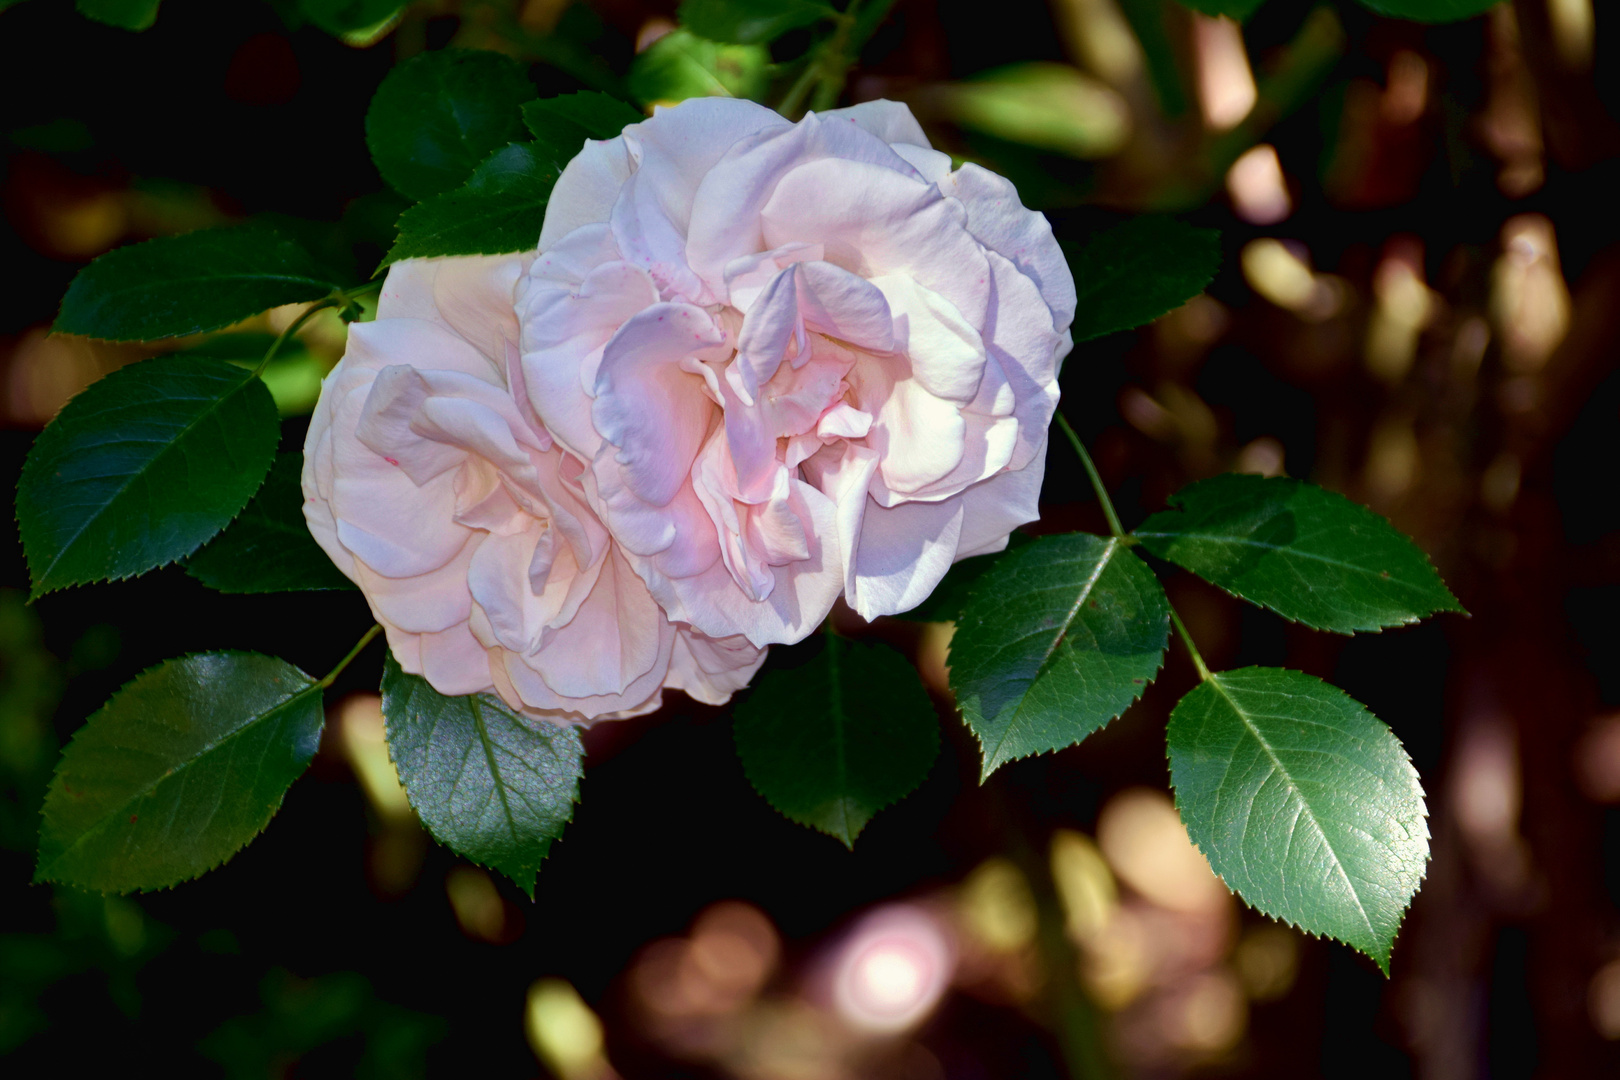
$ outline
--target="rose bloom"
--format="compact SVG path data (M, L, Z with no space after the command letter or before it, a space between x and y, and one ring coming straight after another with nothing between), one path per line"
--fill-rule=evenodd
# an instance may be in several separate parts
M729 99L694 99L583 149L557 181L536 252L509 257L407 260L389 270L375 322L352 326L348 353L327 379L306 441L305 510L313 536L364 592L401 666L448 695L490 690L528 714L572 722L651 711L666 686L716 704L747 683L769 644L796 641L823 621L840 593L867 619L920 604L956 559L1001 549L1015 526L1035 519L1047 434L1076 299L1071 276L1043 217L1023 208L1009 182L971 164L953 172L902 105L879 101L790 123L764 107Z
M902 104L878 101L789 122L765 107L734 99L693 99L583 149L555 184L535 259L516 285L522 372L534 410L554 439L586 466L579 478L584 496L668 617L722 640L740 635L756 646L797 641L823 621L839 594L866 619L907 611L927 597L956 559L1003 549L1013 528L1036 518L1046 441L1076 301L1072 276L1043 216L1022 207L1011 183L971 163L954 172Z

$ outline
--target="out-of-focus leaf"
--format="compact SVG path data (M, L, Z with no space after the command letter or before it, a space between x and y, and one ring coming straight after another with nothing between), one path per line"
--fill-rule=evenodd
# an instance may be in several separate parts
M1221 263L1220 235L1217 230L1201 228L1159 215L1142 215L1098 233L1083 246L1063 245L1075 278L1078 299L1077 314L1071 331L1074 341L1080 342L1146 324L1200 294L1214 277Z
M218 360L169 357L145 361L113 372L72 399L34 443L18 481L17 520L36 596L70 585L134 576L188 555L221 530L249 502L271 466L280 432L270 392L252 372Z
M76 0L76 7L79 13L92 20L136 32L146 30L154 24L161 0Z
M65 296L53 330L113 341L145 341L216 330L276 306L321 299L342 286L330 269L286 233L259 222L201 230L118 248L94 260L76 275Z
M1411 623L1438 611L1463 612L1423 551L1379 514L1336 493L1296 480L1227 473L1189 486L1170 498L1171 509L1152 515L1135 533L1147 550L1179 565L1235 595L1314 628L1350 633Z
M356 587L340 572L310 534L302 510L304 500L300 483L302 454L295 452L278 455L260 490L238 518L221 533L187 560L186 571L209 587L225 593L260 593L317 590L348 590Z
M1436 23L1456 21L1479 15L1493 7L1502 0L1359 0L1363 5L1380 14L1419 22Z
M1143 51L1148 75L1160 108L1171 119L1181 117L1187 110L1187 89L1166 20L1168 10L1175 6L1175 0L1120 0L1120 7Z
M522 717L490 693L448 697L437 693L423 678L405 673L391 655L386 659L382 684L383 710L390 753L413 807L434 837L469 859L507 875L532 897L536 876L545 856L571 819L578 796L584 751L577 727Z
M968 127L1005 140L1085 159L1108 156L1122 146L1129 133L1129 117L1123 100L1110 88L1071 66L1034 61L995 69L968 80L939 87L939 97L950 118Z
M64 752L44 805L36 881L55 881L108 893L164 888L199 875L227 860L262 830L279 807L286 789L306 768L318 746L324 721L320 687L300 670L278 659L253 653L215 652L166 661L138 676L89 719Z
M1316 934L1327 934L1368 954L1387 975L1390 951L1406 909L1421 882L1428 857L1426 811L1417 773L1392 731L1362 706L1333 686L1298 671L1253 667L1215 674L1187 694L1172 712L1167 731L1171 775L1181 816L1191 838L1225 882L1258 910Z
M700 36L714 41L741 44L765 44L790 31L837 16L838 12L829 5L811 0L684 0L678 8L677 17L681 25Z
M970 557L954 564L927 599L911 610L896 614L898 618L910 621L935 622L954 622L959 619L972 590L983 577L1006 552L998 552ZM1034 542L1034 538L1015 530L1009 537L1007 552Z
M399 237L385 259L385 266L401 259L448 255L498 254L536 248L551 192L565 163L535 143L513 143L491 155L460 189L429 199L406 211L398 221Z
M647 105L675 103L692 97L725 96L758 100L768 87L769 52L764 46L727 44L708 40L683 29L678 29L663 36L634 59L626 84L633 97Z
M369 45L386 33L406 5L402 0L299 0L299 7L312 23L349 44L359 46Z
M366 116L366 139L378 171L392 187L414 200L423 200L461 186L481 163L506 143L523 137L521 105L536 95L521 63L494 52L453 49L421 54L393 68L378 88Z
M983 748L982 780L1008 761L1073 745L1117 716L1142 694L1161 666L1168 636L1169 606L1161 586L1151 570L1117 540L1077 533L1043 538L1003 555L976 583L959 620L949 654L950 682L964 718Z
M734 738L749 783L775 808L791 820L824 832L850 846L876 812L905 796L921 783L939 752L938 719L912 664L888 647L827 637L820 652L799 668L768 671L735 711Z
M1245 20L1259 8L1265 0L1178 0L1185 6L1209 16L1227 16L1240 22Z

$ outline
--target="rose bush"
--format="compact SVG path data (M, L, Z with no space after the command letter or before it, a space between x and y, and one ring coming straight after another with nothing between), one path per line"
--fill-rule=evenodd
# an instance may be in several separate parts
M401 665L448 695L490 690L533 714L575 721L651 710L665 685L717 704L748 681L770 644L797 641L823 620L840 594L867 619L921 603L956 559L1003 548L1012 529L1036 518L1046 439L1076 300L1072 278L1043 217L1023 208L1009 182L971 164L953 171L903 106L881 101L791 122L749 101L698 98L585 147L556 182L536 254L404 261L391 268L374 322L353 327L347 355L328 378L306 442L306 515L316 539L365 593Z
M791 122L741 99L691 99L603 142L589 142L561 175L550 200L537 258L516 284L523 372L534 408L553 437L581 462L584 494L668 617L715 637L743 636L756 646L797 641L824 619L839 594L868 619L907 610L925 599L956 559L1003 548L1012 529L1036 518L1045 444L1075 305L1074 282L1045 218L1022 207L1010 182L970 163L954 172L903 105L881 100Z

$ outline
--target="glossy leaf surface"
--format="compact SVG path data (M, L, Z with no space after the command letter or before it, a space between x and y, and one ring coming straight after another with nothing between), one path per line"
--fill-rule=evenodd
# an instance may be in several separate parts
M1170 498L1170 509L1152 516L1134 532L1146 549L1241 597L1313 628L1349 633L1412 623L1436 611L1463 611L1422 550L1380 515L1336 493L1296 480L1227 473L1189 486Z
M1169 627L1168 602L1153 572L1117 540L1077 533L1043 538L1004 555L973 587L950 648L950 681L964 718L980 742L983 754L982 779L1007 762L1073 745L1120 714L1144 691L1162 665Z
M115 341L145 341L204 332L227 326L276 306L318 300L341 286L335 274L284 232L260 222L202 230L121 247L97 258L73 278L53 328L57 332Z
M804 0L683 0L676 14L680 24L700 36L714 41L744 44L762 44L770 42L788 31L811 25L838 14L830 5Z
M1214 277L1221 263L1220 236L1217 230L1196 227L1166 216L1142 215L1096 234L1084 246L1064 245L1075 280L1079 306L1071 333L1076 343L1145 324L1173 310L1202 292Z
M498 254L536 248L550 195L564 163L534 143L514 143L492 154L463 187L423 202L405 212L399 220L399 238L385 259L385 265L401 259L448 255Z
M393 68L379 86L366 116L366 140L379 172L391 186L411 199L422 200L458 188L491 153L523 134L520 105L536 96L522 65L509 57L489 51L451 49L420 54Z
M768 85L769 51L761 45L734 45L707 40L682 28L663 36L635 58L628 76L628 89L637 100L649 105L657 103L671 104L691 97L722 96L757 99L763 95Z
M69 401L36 441L27 458L17 487L17 518L35 596L70 585L133 576L187 556L224 528L251 499L273 462L281 430L269 390L249 371L219 360L167 357L137 363L109 374Z
M1224 881L1258 910L1309 931L1334 937L1371 956L1387 974L1389 954L1405 912L1422 879L1428 856L1426 812L1417 773L1395 735L1364 707L1333 686L1297 671L1254 667L1215 674L1186 695L1171 713L1167 734L1172 784L1189 835Z
M36 878L108 893L166 888L220 865L259 833L278 809L287 788L305 770L318 747L323 721L321 691L305 673L277 658L242 652L213 652L169 660L139 675L87 721L66 748L45 801Z
M302 510L304 500L300 484L302 454L296 452L279 454L259 491L237 519L186 562L186 571L209 587L225 593L255 593L355 589L354 584L340 572L310 534Z
M765 673L735 711L734 732L737 749L749 782L773 807L793 821L826 832L849 847L877 811L907 795L923 781L939 751L937 714L911 663L888 647L828 637L816 654L798 668L779 668Z
M391 655L386 659L382 684L383 708L390 753L413 807L434 837L465 857L509 876L532 897L537 872L552 843L562 835L578 798L584 750L577 728L522 717L490 693L448 697L437 693L424 679L405 673Z

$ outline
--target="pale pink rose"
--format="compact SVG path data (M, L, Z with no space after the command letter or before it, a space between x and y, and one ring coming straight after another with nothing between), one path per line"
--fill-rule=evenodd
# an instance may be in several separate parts
M413 260L394 265L385 281L376 321L351 326L347 353L326 381L306 439L303 479L306 518L313 535L342 571L360 586L400 665L449 696L490 690L529 715L566 723L654 710L666 685L716 705L747 683L765 655L742 638L716 641L667 619L583 495L584 462L558 445L529 406L519 366L513 292L531 256Z
M1076 302L1073 280L1044 217L1023 207L1009 182L971 163L954 172L902 104L875 102L806 118L798 125L747 101L708 98L662 110L611 140L587 143L555 185L536 257L516 285L522 371L532 406L558 444L586 465L578 487L668 617L719 639L741 635L755 646L798 640L820 623L840 594L866 618L906 611L926 598L955 559L1004 548L1011 529L1036 518L1047 433Z

